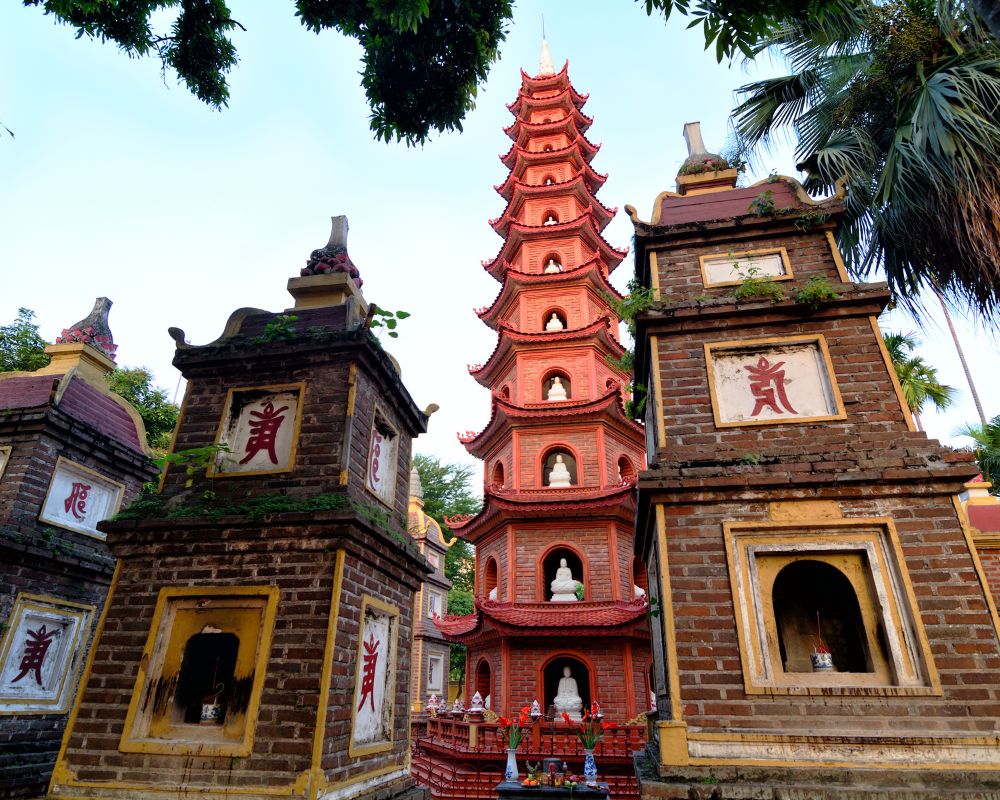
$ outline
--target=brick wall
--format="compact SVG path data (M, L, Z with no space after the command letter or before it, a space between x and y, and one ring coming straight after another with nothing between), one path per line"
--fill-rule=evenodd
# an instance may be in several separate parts
M979 547L978 551L982 566L984 571L995 602L1000 603L1000 548L992 547Z
M982 733L993 730L1000 711L1000 688L995 677L1000 667L1000 648L954 508L933 497L885 496L840 501L845 517L892 517L896 526L918 609L942 683L943 697L880 697L846 696L809 697L745 695L730 582L723 542L722 523L727 520L767 520L766 504L738 502L666 506L668 553L684 720L699 727L757 730L822 730L827 733L857 731L860 719L867 730Z
M179 530L162 523L155 532L127 527L111 537L125 560L67 750L67 764L83 780L175 785L180 782L218 787L276 786L288 784L309 767L337 547L348 547L336 634L323 763L329 781L341 781L361 772L403 762L406 753L413 595L418 577L402 569L385 546L345 523L223 527L192 521ZM251 586L279 586L280 596L251 756L226 760L227 768L220 771L218 759L192 759L187 756L120 753L118 744L160 588L184 586ZM395 708L395 745L391 751L350 761L347 750L357 658L358 627L363 593L399 607Z

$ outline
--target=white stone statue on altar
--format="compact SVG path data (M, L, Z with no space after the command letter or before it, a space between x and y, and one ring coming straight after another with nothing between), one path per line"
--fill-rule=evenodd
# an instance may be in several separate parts
M545 331L557 331L566 329L556 312L552 312L550 319L546 322Z
M578 599L576 593L578 583L574 578L565 558L561 558L559 568L557 569L555 579L551 582L550 587L552 593L551 601L556 602L576 602Z
M556 258L550 258L544 269L544 274L549 274L558 273L563 271L563 266L554 259Z
M579 695L578 685L572 674L570 666L563 666L563 677L559 680L557 694L554 700L554 704L557 714L567 714L572 720L577 722L581 720L582 699Z
M568 395L559 376L554 376L546 397L547 401L565 401L568 399Z
M565 463L562 455L558 454L554 465L549 475L548 484L550 487L563 488L571 486L571 476Z

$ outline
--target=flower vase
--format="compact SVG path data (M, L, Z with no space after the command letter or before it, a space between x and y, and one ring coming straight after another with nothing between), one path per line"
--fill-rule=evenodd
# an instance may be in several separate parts
M832 655L828 650L816 648L811 652L811 662L813 671L818 672L835 671Z
M518 779L518 768L516 760L516 748L507 748L507 759L505 773L505 780L509 782L516 782Z
M592 749L585 749L584 771L585 782L587 786L596 784L598 771L594 757L594 750Z

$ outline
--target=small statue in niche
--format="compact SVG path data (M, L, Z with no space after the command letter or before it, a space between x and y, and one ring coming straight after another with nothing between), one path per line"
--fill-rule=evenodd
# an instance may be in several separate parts
M574 721L580 722L581 718L582 700L579 695L578 684L572 676L572 672L569 666L563 666L563 676L559 682L554 704L556 710L560 715L565 713Z
M544 269L544 274L550 274L559 273L563 271L562 265L554 257L550 257Z
M565 326L559 317L557 312L552 312L550 319L546 322L545 329L547 331L557 331L564 330Z
M561 558L559 568L557 569L555 578L550 585L550 589L552 593L551 601L556 602L575 602L578 600L576 592L578 583L573 576L571 570L568 566L566 558Z
M549 401L564 401L568 400L568 395L565 388L562 383L560 376L553 377L546 398Z
M563 458L562 454L558 454L554 465L549 475L548 486L556 488L563 488L572 486L571 476Z

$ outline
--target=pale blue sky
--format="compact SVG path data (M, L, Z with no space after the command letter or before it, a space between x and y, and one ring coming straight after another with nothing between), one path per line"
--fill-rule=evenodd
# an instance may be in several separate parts
M12 320L19 305L34 309L47 339L88 312L95 296L106 295L116 302L110 318L122 364L152 367L159 384L173 393L178 381L167 326L183 327L194 344L216 339L231 311L246 305L278 311L292 304L283 287L313 249L327 242L330 215L346 213L350 220L350 254L362 272L365 296L383 307L411 311L398 340L386 343L402 364L404 380L420 407L434 401L442 407L416 449L452 460L468 460L454 434L486 424L489 396L466 372L465 364L485 361L496 338L471 311L492 301L499 287L479 266L497 253L500 241L486 223L505 206L492 187L503 182L506 170L496 157L510 147L502 129L512 120L504 105L515 98L522 68L536 72L542 12L556 64L568 58L574 86L591 96L585 110L595 121L588 137L603 146L593 165L610 176L599 198L608 206L634 205L646 219L656 194L672 185L684 153L682 123L700 119L708 147L722 146L734 89L761 73L717 63L702 50L701 32L647 18L639 3L607 2L520 2L503 52L461 133L437 136L423 149L373 141L359 79L359 48L335 32L313 35L297 24L291 3L233 3L234 15L248 29L233 36L241 61L231 77L231 107L218 114L196 100L153 60L129 60L109 45L74 39L72 31L15 2L0 5L0 118L18 137L0 141L0 321ZM989 414L1000 412L1000 360L992 336L962 322L962 331ZM964 390L964 380L941 327L926 330L924 355L939 366L944 380ZM945 415L926 415L931 434L945 439L976 414L965 390L958 408ZM632 226L621 211L605 233L616 247L629 244ZM764 164L794 175L790 157L777 156ZM631 257L615 273L622 286L632 268ZM911 330L914 324L900 318L888 326Z

